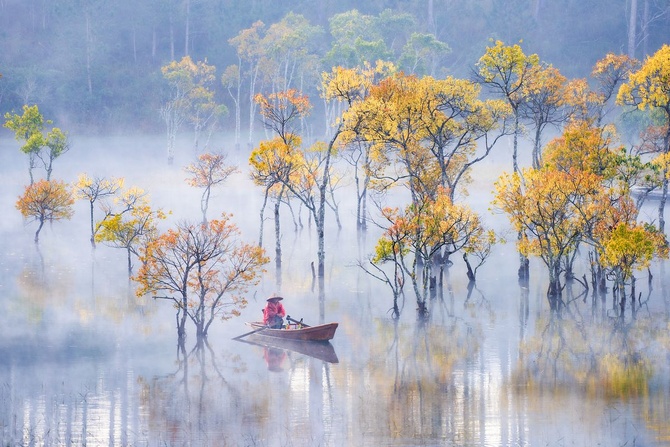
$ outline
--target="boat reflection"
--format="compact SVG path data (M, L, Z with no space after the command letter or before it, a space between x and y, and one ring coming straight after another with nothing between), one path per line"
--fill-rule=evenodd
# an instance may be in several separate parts
M283 363L287 356L286 352L285 350L272 347L264 346L264 354L263 356L269 371L278 372L283 371Z
M257 333L238 340L247 343L265 347L264 356L269 369L281 366L281 362L277 365L279 354L273 351L281 351L284 355L281 360L285 357L285 350L287 350L312 357L330 363L338 363L339 361L333 346L330 342L321 342L281 339L274 337L268 337Z

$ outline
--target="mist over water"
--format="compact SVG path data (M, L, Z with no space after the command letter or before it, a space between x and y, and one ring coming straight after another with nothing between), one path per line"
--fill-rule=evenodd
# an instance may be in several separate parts
M272 259L259 285L251 289L241 317L213 323L205 347L195 350L194 326L188 326L185 350L179 350L174 310L169 302L136 297L126 270L126 251L102 245L91 251L87 203L78 201L73 219L44 227L38 249L33 242L35 224L24 224L14 204L28 182L27 162L11 139L0 137L0 212L0 357L0 437L3 445L296 446L568 446L670 445L670 343L668 339L670 302L664 266L655 263L649 272L636 273L640 304L628 309L623 323L613 317L611 295L603 301L575 283L563 293L571 302L562 320L551 319L546 297L546 276L540 261L532 259L529 287L520 287L515 278L519 260L512 239L500 245L479 272L475 288L470 288L459 256L428 303L429 321L418 320L411 292L401 299L401 319L391 320L392 293L355 265L372 251L380 230L373 225L364 236L356 235L352 185L339 189L341 231L330 218L326 235L326 271L322 289L312 276L311 263L316 261L317 239L307 211L292 203L304 226L296 231L288 209L282 208L282 266L280 282L274 267L274 225L270 218L264 224L264 246ZM125 178L125 185L145 188L153 206L172 212L160 225L162 231L183 220L200 221L200 190L186 185L183 167L194 160L188 140L181 141L174 165L168 167L161 135L115 137L102 140L77 137L70 152L56 160L53 177L74 183L78 174ZM309 324L335 321L340 325L331 345L336 358L232 340L251 329L243 322L259 320L267 295L281 292L288 314ZM230 211L246 242L257 243L262 192L247 175L247 150L235 151L230 144L228 161L241 169L213 192L208 218ZM489 211L493 183L501 171L512 169L504 145L476 168L466 202L483 215L487 224L501 232L509 227L504 216ZM622 348L636 353L644 371L606 367L609 356Z

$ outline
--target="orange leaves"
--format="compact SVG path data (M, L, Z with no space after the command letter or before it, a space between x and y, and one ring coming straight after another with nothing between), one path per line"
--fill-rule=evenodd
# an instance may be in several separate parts
M75 202L71 191L67 184L61 181L55 180L41 180L25 188L24 194L20 197L16 204L17 208L26 219L31 219L43 221L48 220L52 221L72 218L73 213L72 206Z
M621 149L620 147L613 147L614 143L612 134L607 133L606 129L591 126L585 121L573 122L565 128L562 137L557 137L548 144L545 150L545 162L550 168L567 171L573 168L582 171L588 171L608 179L612 178L616 172L617 154Z
M185 310L191 319L198 325L207 324L207 317L211 321L215 316L227 319L247 304L242 295L247 291L248 287L257 283L263 270L263 265L269 262L262 248L243 243L239 239L239 229L232 223L230 215L224 214L221 218L204 224L182 223L148 242L141 252L142 265L134 279L140 285L137 291L138 297L146 294L172 300L179 307Z
M219 184L225 181L229 176L238 171L237 167L226 165L226 155L222 153L206 153L198 156L197 161L184 168L186 172L192 176L186 180L188 184L195 187L206 188Z
M413 253L416 258L426 261L435 253L445 249L447 253L452 253L467 247L472 243L479 243L484 231L478 216L466 206L454 204L450 199L448 191L440 188L435 199L426 198L423 202L407 206L402 214L397 208L386 208L382 210L382 215L388 222L384 234L377 244L375 258L376 262L387 260L392 253Z
M474 163L473 158L478 141L500 126L510 112L509 107L501 101L483 101L479 99L480 86L470 81L448 77L440 80L429 77L418 78L400 73L385 78L370 87L368 96L354 104L343 116L348 139L353 140L349 133L376 146L387 154L376 153L388 159L397 158L405 172L398 175L409 179L413 193L433 195L438 186L449 188L453 192L459 181L468 180L467 169Z
M260 112L266 126L276 132L279 136L287 144L291 143L291 139L295 137L292 125L294 121L307 115L311 107L308 97L293 89L288 90L268 95L258 94L254 97L255 102L260 105Z
M47 221L56 221L66 219L70 219L73 214L72 206L74 203L74 197L69 187L63 181L49 180L41 180L26 187L24 194L20 197L16 203L16 207L21 213L25 219L35 220L40 223L35 235L35 243L38 243L39 238L39 234L43 225Z

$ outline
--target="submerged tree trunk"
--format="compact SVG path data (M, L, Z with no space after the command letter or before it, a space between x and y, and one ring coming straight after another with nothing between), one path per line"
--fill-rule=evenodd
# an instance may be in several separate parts
M548 299L550 306L551 311L556 311L560 310L561 296L562 291L561 287L560 278L560 259L557 261L557 265L552 265L549 269L549 282L547 294Z

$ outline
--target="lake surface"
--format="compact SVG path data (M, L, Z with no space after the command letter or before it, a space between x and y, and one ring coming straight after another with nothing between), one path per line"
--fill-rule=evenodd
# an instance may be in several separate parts
M44 227L38 249L33 243L35 224L25 224L13 205L29 178L21 154L5 140L0 146L2 184L0 234L0 435L1 445L187 446L670 446L670 302L666 266L653 265L651 283L647 271L637 272L639 301L620 319L609 294L604 301L575 284L564 292L570 304L560 319L549 316L543 266L533 259L530 285L522 288L516 281L517 258L513 244L500 245L479 272L476 288L469 288L459 257L430 301L428 321L417 319L413 294L406 294L399 321L391 319L392 294L354 264L373 249L378 233L373 227L363 239L356 237L352 209L342 205L343 230L331 226L326 239L327 261L323 285L313 280L310 263L316 260L316 237L303 209L304 228L296 233L287 212L283 224L281 282L271 262L261 283L251 291L248 306L239 318L213 324L205 347L198 350L192 325L182 348L177 343L175 311L168 302L135 297L127 276L124 251L103 246L90 250L86 204L78 203L74 219ZM173 211L168 223L199 218L199 191L186 185L181 167L166 168L158 140L107 141L103 153L90 141L82 141L56 165L54 176L73 182L78 173L126 177L126 184L145 187L156 205ZM267 295L281 291L288 314L311 324L338 321L337 335L327 347L312 353L274 347L254 337L233 339L251 330L244 322L258 320ZM261 194L242 172L215 193L209 214L229 210L249 241L257 240ZM486 212L492 175L487 165L476 178L485 184L468 199L480 212ZM272 255L274 231L271 220L266 221L264 243ZM488 215L499 230L505 227L504 218Z

